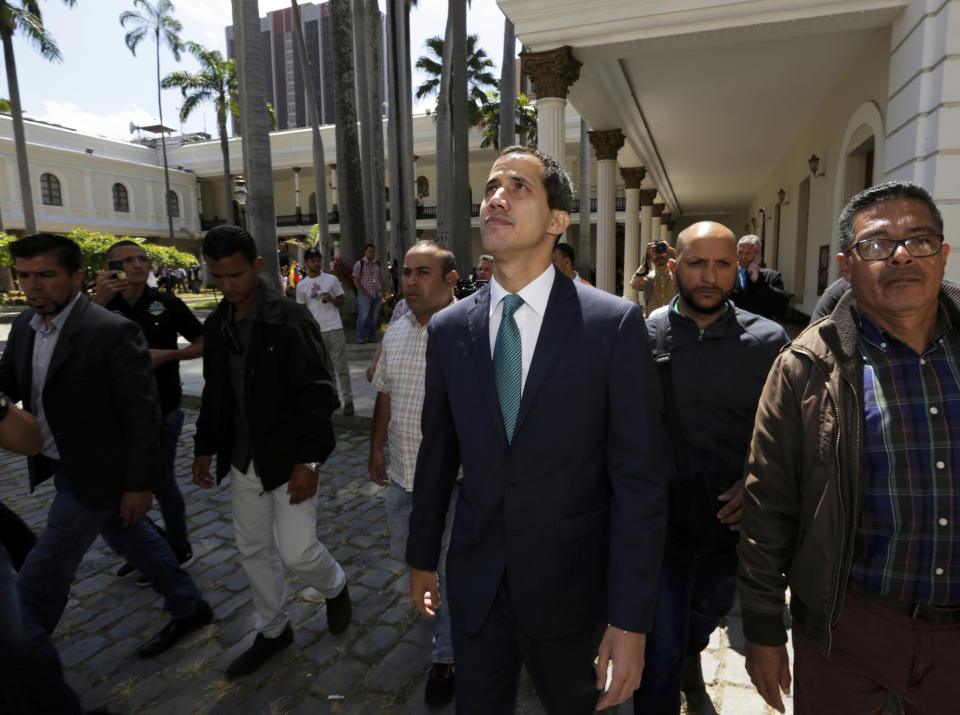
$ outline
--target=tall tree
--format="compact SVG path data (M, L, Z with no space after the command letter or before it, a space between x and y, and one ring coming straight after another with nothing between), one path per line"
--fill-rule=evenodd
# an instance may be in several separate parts
M487 89L497 88L498 80L491 70L495 66L482 47L478 47L479 39L477 35L468 35L465 41L466 75L469 97L467 104L470 113L469 118L472 126L476 126L481 117L481 108L485 101ZM425 42L428 52L417 60L416 67L429 75L416 90L417 100L440 91L441 78L444 67L444 49L445 39L440 36L429 37ZM464 0L457 0L461 6Z
M198 72L179 71L168 74L160 83L163 88L180 88L184 100L179 116L181 122L185 122L193 111L200 103L208 101L213 103L216 111L218 131L223 161L223 173L224 185L223 206L228 223L233 223L231 176L227 124L228 114L239 115L239 110L236 102L237 84L235 62L231 59L225 59L219 51L208 49L194 42L187 42L185 48L201 64Z
M368 70L369 54L367 50L366 25L366 12L364 0L351 0L352 14L351 18L355 74L356 107L360 130L359 147L361 162L363 209L365 223L367 230L366 242L377 243L374 239L373 190L372 163L373 159L373 145L371 139L373 127L368 87L371 79ZM378 246L377 257L383 266L382 246Z
M385 230L386 222L385 188L386 182L384 159L383 120L383 83L382 79L383 31L378 0L366 0L366 46L368 50L368 66L367 101L370 107L371 123L370 141L372 158L370 176L372 207L372 222L370 229L382 265L386 266L387 247Z
M297 47L308 96L307 105L311 123L312 137L312 150L317 213L318 237L322 253L329 260L333 258L330 249L326 188L327 180L323 141L320 130L320 113L317 104L318 96L306 49L301 19L297 0L291 0L294 25Z
M361 168L357 129L357 111L352 42L352 24L350 0L329 0L331 19L331 34L334 64L334 100L336 119L337 182L339 189L340 241L343 258L349 265L359 259L364 245L367 241L367 231L362 198L363 177Z
M516 112L512 110L517 101L515 33L513 24L505 15L504 20L504 34L500 86L499 145L505 147L513 145L515 141L515 122Z
M390 189L390 220L391 254L395 260L401 260L416 236L416 198L414 169L412 129L412 73L410 55L409 10L416 0L388 0L387 10L388 70L389 151Z
M450 244L452 228L450 224L453 212L452 195L453 173L452 138L452 124L450 102L450 89L452 65L452 17L448 10L445 34L445 40L442 44L442 50L439 80L439 89L435 115L436 129L436 151L437 171L436 202L437 212L436 235L438 242Z
M43 57L54 62L62 62L62 55L53 38L44 28L38 0L22 0L18 3L0 0L0 36L2 40L5 69L9 93L9 110L12 117L20 187L20 194L27 234L37 233L36 223L20 97L13 45L13 36L18 29L37 47ZM75 6L77 0L62 0L69 7Z
M276 229L276 214L273 190L273 175L269 134L271 125L267 110L265 67L267 63L264 57L257 0L232 0L238 80L242 151L248 194L246 216L246 226L257 242L260 254L264 258L264 277L279 287L280 279Z
M133 6L141 11L129 10L122 13L119 19L122 27L132 26L124 36L125 43L132 54L136 55L136 49L140 42L150 33L154 34L156 50L156 70L158 113L161 129L161 142L165 187L163 205L167 215L169 240L172 246L174 242L173 220L169 208L170 185L165 133L163 129L163 119L161 94L160 52L161 40L166 44L178 63L183 46L179 36L183 25L173 17L174 5L170 0L156 0L155 4L146 0L133 0Z
M504 132L501 124L503 115L503 103L499 94L491 90L488 94L488 99L483 109L483 117L479 125L483 135L481 148L492 147L497 150L517 142L515 134L519 133L526 138L525 146L536 147L536 131L537 117L536 105L530 101L528 97L522 93L517 95L514 102L515 111L511 116L511 126L509 132Z
M449 223L452 237L451 246L457 259L460 270L465 276L473 262L471 228L471 192L469 172L469 128L476 125L475 113L478 108L472 97L468 96L468 59L466 23L467 0L449 0L448 13L451 18L452 62L449 88L451 139L451 146L453 161L451 207L452 211Z

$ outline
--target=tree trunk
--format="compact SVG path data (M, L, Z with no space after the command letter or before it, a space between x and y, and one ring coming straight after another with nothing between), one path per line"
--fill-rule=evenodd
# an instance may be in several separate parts
M334 94L336 121L337 182L339 193L340 239L341 255L350 266L361 257L367 234L364 213L362 188L363 184L358 141L356 96L354 76L350 0L330 0L332 46L334 61Z
M451 241L453 171L451 109L452 26L452 15L448 9L448 14L445 32L436 118L436 145L437 179L436 193L437 199L436 237L439 242L450 245Z
M360 127L360 147L363 207L363 212L366 229L366 242L374 243L373 187L373 149L372 144L373 124L369 99L369 84L366 18L364 0L350 0L352 11L352 28L353 52L355 67L356 109ZM383 262L378 245L377 259Z
M523 94L529 98L528 78L527 74L522 71L522 68L519 77L519 93ZM521 132L519 138L519 143L526 146L527 144L527 132ZM523 46L521 46L521 51L523 51Z
M368 49L368 95L367 100L370 110L371 127L370 138L371 154L370 189L372 203L370 233L377 248L377 256L386 271L388 247L385 232L386 217L385 196L385 179L383 125L382 42L383 27L377 0L366 0L366 27L367 37L365 45Z
M232 0L235 32L242 28L235 39L238 75L244 170L248 192L246 208L246 227L257 243L260 255L264 260L264 278L279 287L280 281L272 168L269 134L271 126L266 107L267 100L264 75L265 61L260 31L258 0Z
M162 203L167 217L168 229L168 238L171 246L175 246L173 222L173 218L170 212L169 201L170 191L169 172L162 109L161 92L160 59L159 46L160 48L159 26L155 30L156 60L157 90L158 110L160 129L162 156L164 172L164 179L165 191Z
M328 263L333 257L330 251L329 230L326 193L327 179L323 144L320 129L319 108L317 104L317 93L306 50L301 19L297 0L291 0L295 33L300 61L305 79L307 95L307 103L312 129L312 148L318 232L318 238L322 253Z
M500 149L516 144L515 133L516 99L516 60L514 24L505 16L504 21L504 40L500 87L500 112L499 143Z
M12 41L12 31L5 28L1 31L4 57L13 124L15 145L20 185L20 196L22 205L26 234L34 234L37 230L29 168L22 112Z
M230 165L229 146L227 132L226 116L229 105L229 98L222 98L221 103L225 108L222 112L218 109L217 119L221 150L223 158L224 200L225 217L227 225L233 225L232 190L232 181Z
M577 270L584 276L590 276L594 265L592 245L592 232L590 204L591 159L590 146L588 135L588 127L585 121L581 118L580 127L580 143L579 212L578 244L576 250L578 262Z
M452 207L450 226L452 238L451 246L457 258L458 269L462 275L466 275L473 264L471 229L471 192L469 172L469 120L467 68L467 51L466 0L450 0L448 11L452 18L452 66L450 86L451 104L451 142L453 158Z
M388 112L389 116L388 133L390 184L390 237L391 255L395 261L402 261L408 248L414 242L416 222L415 179L413 175L411 98L410 79L411 69L409 45L408 16L408 0L389 0L387 14L388 68ZM394 291L399 292L399 286L394 284Z

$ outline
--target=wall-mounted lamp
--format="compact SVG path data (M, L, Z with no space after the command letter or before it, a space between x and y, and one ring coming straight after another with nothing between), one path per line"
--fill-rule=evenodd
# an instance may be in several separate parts
M816 154L812 154L808 161L808 166L811 172L815 178L817 178L825 176L825 171L817 173L820 165L820 158Z
M787 199L787 192L782 187L777 193L778 198L780 205L787 205L790 203Z

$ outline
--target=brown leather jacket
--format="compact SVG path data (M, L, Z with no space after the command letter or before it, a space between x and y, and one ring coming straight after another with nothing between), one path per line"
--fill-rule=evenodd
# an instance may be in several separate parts
M750 453L745 470L746 486L739 546L739 584L745 638L760 645L779 645L787 641L782 615L786 587L791 591L790 609L795 625L814 642L825 657L829 656L833 627L838 621L852 564L854 536L860 511L861 479L861 448L863 428L862 386L856 305L851 292L844 295L831 315L811 325L781 352L769 374L759 403ZM954 326L960 326L960 287L944 283L939 296Z

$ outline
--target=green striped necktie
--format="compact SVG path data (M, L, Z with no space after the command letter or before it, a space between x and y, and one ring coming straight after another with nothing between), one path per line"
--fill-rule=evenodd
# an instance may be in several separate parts
M508 442L512 444L522 392L522 350L520 333L513 315L525 302L519 295L509 294L503 298L502 316L496 339L493 359L495 378L499 401Z

